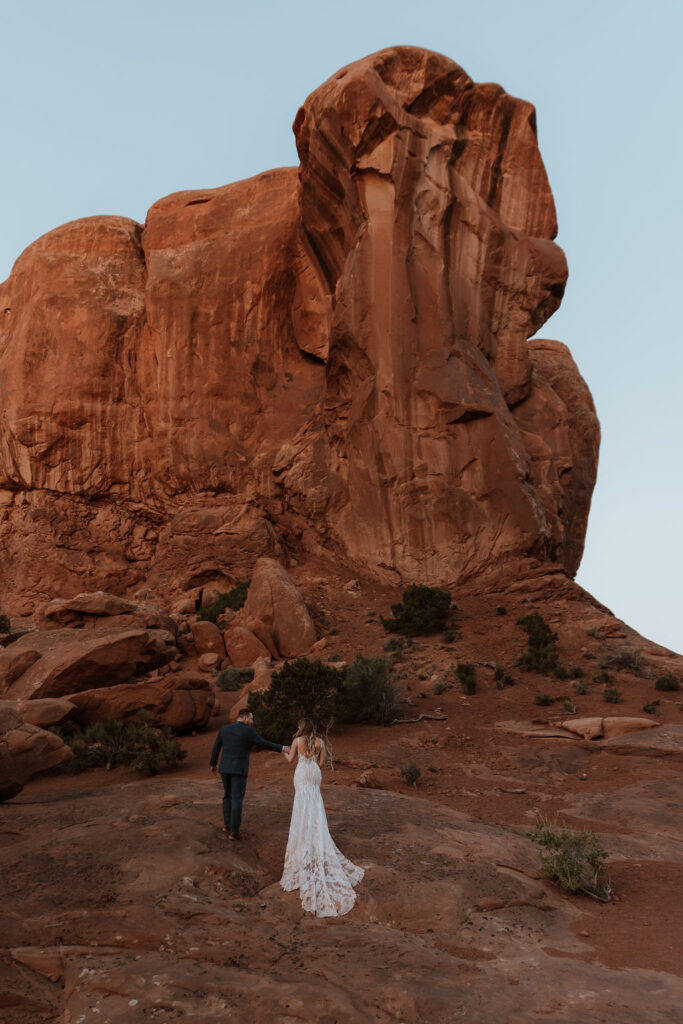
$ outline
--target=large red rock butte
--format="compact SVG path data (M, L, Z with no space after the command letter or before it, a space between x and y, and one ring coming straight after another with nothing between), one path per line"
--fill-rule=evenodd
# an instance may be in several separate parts
M579 564L597 463L599 428L590 395L567 349L557 341L527 341L560 304L567 275L565 256L553 240L557 230L553 199L537 144L534 108L493 84L476 84L451 59L419 49L397 46L343 68L306 100L293 122L301 166L274 170L222 188L174 194L153 205L143 226L121 217L94 217L63 225L25 250L0 290L0 572L4 612L26 613L49 596L101 589L122 594L143 580L168 592L217 578L245 579L257 557L327 551L396 582L456 583L474 575L516 572L526 559L553 563L573 576Z

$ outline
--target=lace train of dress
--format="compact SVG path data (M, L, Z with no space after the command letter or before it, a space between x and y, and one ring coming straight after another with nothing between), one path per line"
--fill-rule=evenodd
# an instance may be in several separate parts
M321 770L316 760L299 755L294 777L295 794L281 886L286 891L299 890L303 908L319 917L341 916L351 911L356 899L354 888L363 878L364 871L344 857L334 843L330 834L320 788Z

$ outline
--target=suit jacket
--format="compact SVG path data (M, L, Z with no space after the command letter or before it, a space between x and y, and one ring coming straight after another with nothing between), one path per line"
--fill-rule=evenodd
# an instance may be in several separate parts
M226 774L248 775L250 753L253 746L278 752L283 751L283 745L273 743L264 739L251 727L239 721L238 722L222 726L216 737L211 754L210 764L213 768L218 762L219 753L221 753L219 773Z

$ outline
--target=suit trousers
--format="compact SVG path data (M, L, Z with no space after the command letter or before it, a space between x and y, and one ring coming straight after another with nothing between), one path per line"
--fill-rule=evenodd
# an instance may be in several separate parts
M239 835L243 803L247 782L247 775L220 773L224 790L222 805L224 823L234 835Z

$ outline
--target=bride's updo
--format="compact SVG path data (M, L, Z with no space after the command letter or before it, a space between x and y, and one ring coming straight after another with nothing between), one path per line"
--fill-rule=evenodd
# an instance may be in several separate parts
M318 735L314 723L308 719L301 719L298 724L298 728L294 738L300 740L300 748L305 756L310 757L314 755L316 751L316 743L320 737Z

